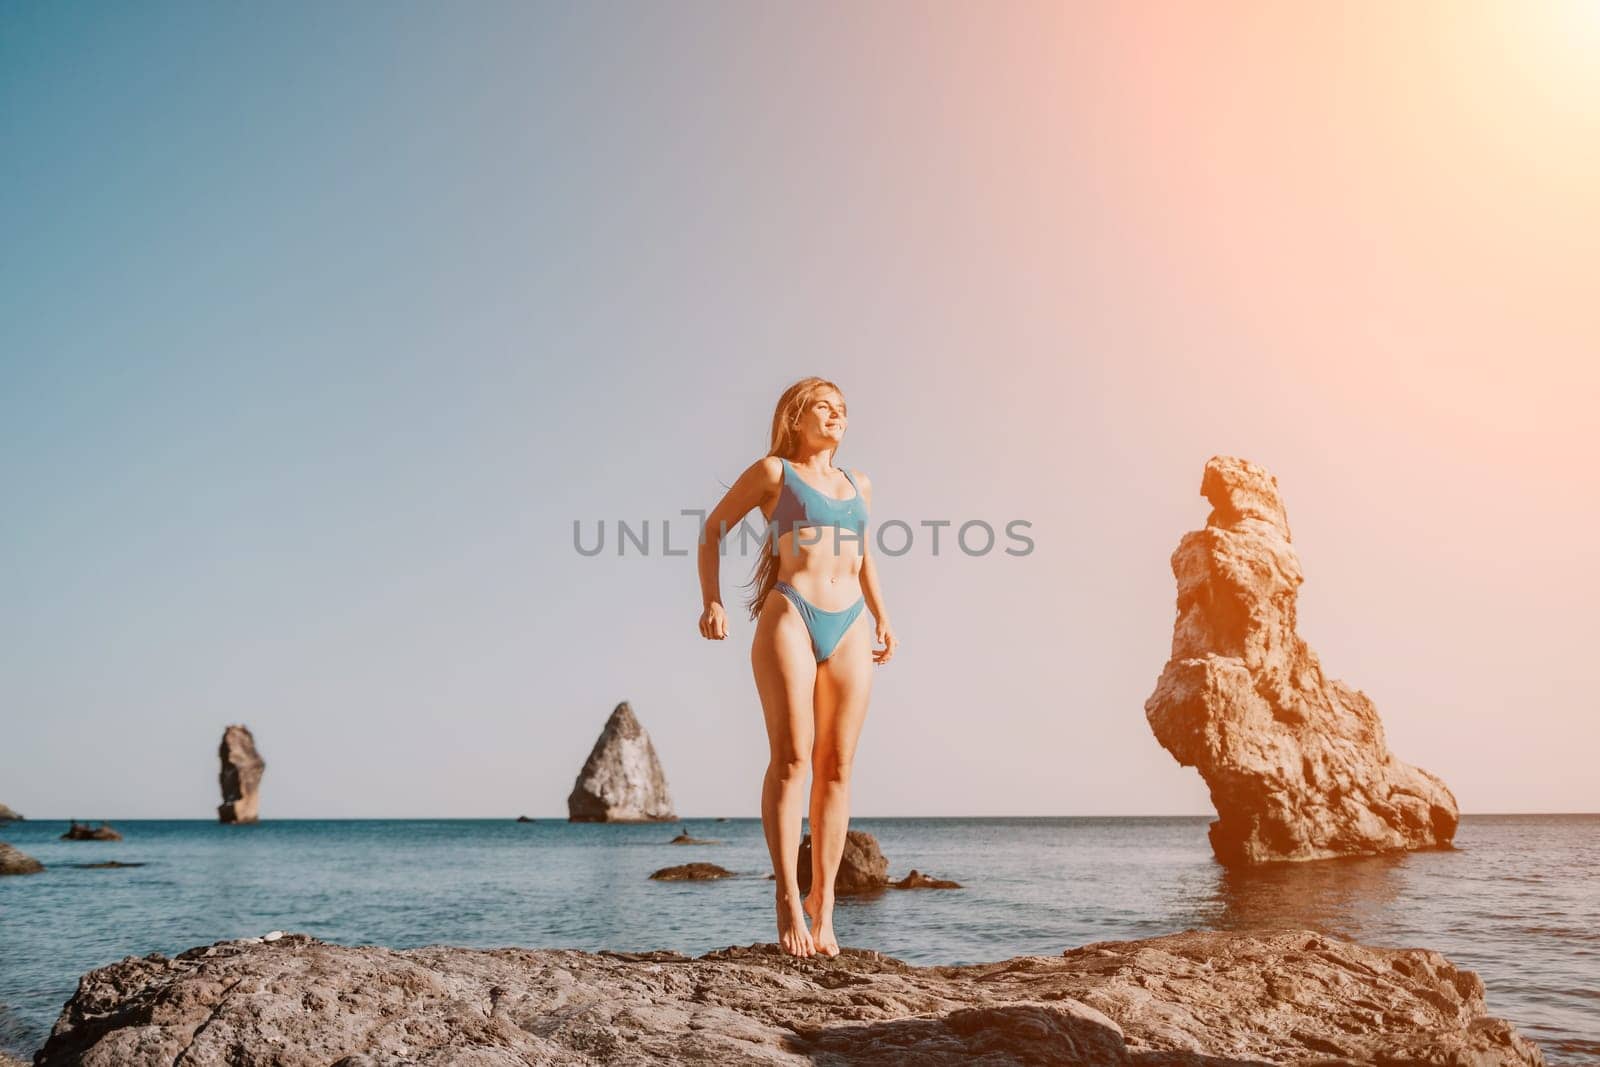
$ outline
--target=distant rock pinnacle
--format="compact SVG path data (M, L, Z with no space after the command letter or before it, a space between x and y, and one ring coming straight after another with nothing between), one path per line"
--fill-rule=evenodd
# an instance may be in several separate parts
M570 821L582 822L676 821L663 770L650 738L639 722L626 701L616 706L580 773L568 800Z
M219 777L223 802L218 809L219 820L223 823L254 823L259 819L259 786L266 764L257 751L251 731L243 725L230 725L226 729L219 748L221 768Z

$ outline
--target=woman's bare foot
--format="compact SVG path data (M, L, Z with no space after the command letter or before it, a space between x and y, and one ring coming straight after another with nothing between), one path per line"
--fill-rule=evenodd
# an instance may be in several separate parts
M815 953L816 945L807 927L804 909L795 906L794 896L786 895L780 886L776 895L776 910L780 946L785 953L796 956L809 957Z
M832 901L828 902L825 908L820 897L808 893L804 901L803 910L811 922L811 933L815 951L831 958L839 955L840 949L832 928Z

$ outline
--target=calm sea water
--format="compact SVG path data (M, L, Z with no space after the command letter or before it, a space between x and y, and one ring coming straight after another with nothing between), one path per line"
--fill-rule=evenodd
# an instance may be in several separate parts
M0 836L50 866L44 874L0 879L0 1048L24 1055L40 1045L82 972L118 959L283 929L344 943L678 950L689 954L774 938L769 866L758 820L685 820L694 836L722 839L716 846L669 846L678 825L608 826L468 820L278 821L240 828L199 821L119 821L127 840L115 843L60 842L63 822L0 825ZM964 891L890 892L870 901L840 901L836 924L842 944L875 948L914 963L966 963L1041 954L1092 941L1152 936L1193 927L1236 929L1307 927L1376 945L1431 947L1478 971L1487 982L1489 1007L1541 1043L1554 1065L1600 1062L1600 816L1468 816L1453 851L1228 872L1212 862L1203 818L857 819L851 824L878 837L896 878L912 867L963 882ZM717 862L742 876L716 883L655 883L646 879L657 868L696 859ZM115 859L144 867L90 870L74 865Z

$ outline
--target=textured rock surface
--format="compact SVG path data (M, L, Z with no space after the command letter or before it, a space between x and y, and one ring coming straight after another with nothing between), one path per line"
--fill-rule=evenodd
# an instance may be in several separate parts
M592 955L574 951L355 948L323 944L299 935L195 949L176 958L130 958L84 976L37 1061L41 1066L130 1067L178 1062L293 1065L504 1064L971 1064L1210 1065L1275 1063L1525 1065L1542 1063L1539 1051L1504 1022L1486 1016L1481 981L1431 951L1364 948L1304 932L1264 936L1191 932L1143 941L1095 944L1054 957L1024 957L982 966L920 968L849 948L837 959L786 957L770 945L725 949L693 960L671 953Z
M963 888L960 884L952 880L942 879L931 877L916 869L912 869L905 878L891 883L892 888L905 889L952 889Z
M45 869L39 861L4 842L0 842L0 876L37 873Z
M10 808L4 804L0 804L0 822L11 821L20 821L24 819L23 815Z
M223 823L253 823L259 820L259 787L266 764L257 751L251 731L244 725L230 725L225 730L219 749L221 766L219 778L223 803L218 808L219 821Z
M1200 491L1213 506L1205 528L1185 534L1170 561L1179 588L1171 656L1144 711L1156 737L1183 765L1198 767L1219 815L1209 832L1216 856L1225 864L1293 860L1448 846L1459 822L1456 800L1440 779L1391 756L1376 709L1365 694L1325 675L1316 654L1296 633L1296 591L1303 580L1274 476L1262 468L1241 459L1218 456L1207 462Z
M874 837L865 831L848 830L834 889L836 896L870 893L884 889L888 884L888 863ZM803 838L799 848L797 874L798 886L802 893L809 892L812 875L812 859L811 836L808 832Z
M665 777L652 742L627 703L623 702L615 708L583 767L568 799L569 821L584 822L676 821Z
M661 869L649 875L652 880L673 881L689 881L712 880L731 877L733 873L717 865L703 862L695 862Z
M86 823L79 823L72 821L69 825L69 829L61 835L61 839L66 840L86 841L90 840L99 841L122 841L122 835L106 822L97 827L92 826Z

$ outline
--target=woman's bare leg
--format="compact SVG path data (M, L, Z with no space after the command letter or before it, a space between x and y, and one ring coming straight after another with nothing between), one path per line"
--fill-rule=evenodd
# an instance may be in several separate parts
M813 747L813 693L817 667L804 623L797 610L781 593L771 592L758 620L750 656L769 738L769 762L763 781L761 810L763 825L776 879L776 908L780 947L791 955L810 956L816 947L806 925L797 878L797 855L801 837L805 776Z
M812 922L812 935L818 952L835 957L840 950L833 929L834 883L842 858L848 828L850 776L858 738L866 715L872 682L870 618L865 610L851 626L830 658L818 666L814 701L816 721L810 813L813 869L811 887L804 907Z

